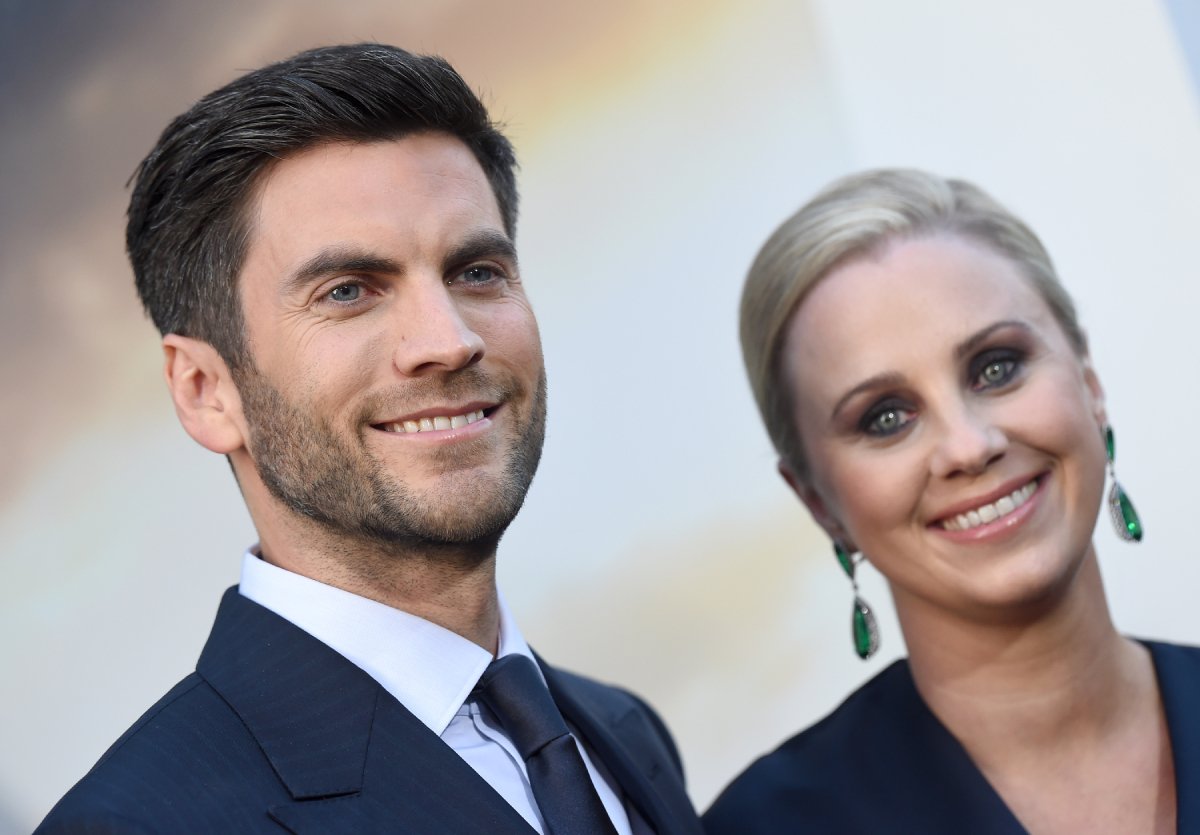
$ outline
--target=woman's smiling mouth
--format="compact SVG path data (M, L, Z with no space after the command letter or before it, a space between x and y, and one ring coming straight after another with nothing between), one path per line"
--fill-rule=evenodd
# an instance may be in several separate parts
M955 532L969 531L1008 516L1027 503L1037 491L1040 480L1036 478L993 502L984 504L942 520L937 524L945 530Z

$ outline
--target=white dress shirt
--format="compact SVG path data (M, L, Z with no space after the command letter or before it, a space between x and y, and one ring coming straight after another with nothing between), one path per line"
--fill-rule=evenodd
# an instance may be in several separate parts
M458 754L540 833L544 832L523 761L489 710L468 698L492 658L488 651L459 635L422 618L274 566L249 552L244 555L239 593L274 612L338 652L367 673ZM619 835L632 835L628 817L609 774L597 765L575 738L593 783ZM515 653L534 658L501 597L498 657Z

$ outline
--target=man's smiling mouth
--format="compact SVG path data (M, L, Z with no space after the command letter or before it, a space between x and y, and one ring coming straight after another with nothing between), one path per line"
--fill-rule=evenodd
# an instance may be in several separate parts
M381 424L375 426L382 431L397 433L415 433L458 429L481 420L485 415L483 408L464 413L451 415L441 415Z
M994 521L1010 514L1029 500L1038 489L1038 480L1034 479L1011 493L991 503L983 505L942 521L940 526L949 531L966 531Z

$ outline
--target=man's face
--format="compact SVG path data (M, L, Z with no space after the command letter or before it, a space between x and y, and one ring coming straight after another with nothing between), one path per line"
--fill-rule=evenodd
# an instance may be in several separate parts
M545 383L539 335L490 184L472 153L456 139L432 132L380 143L329 143L281 160L258 187L246 260L239 284L253 368L237 375L253 464L269 493L285 507L337 533L383 545L494 545L521 505L539 460L544 433Z

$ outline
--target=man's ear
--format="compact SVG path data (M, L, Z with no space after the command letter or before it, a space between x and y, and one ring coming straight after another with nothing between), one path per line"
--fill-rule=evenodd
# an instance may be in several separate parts
M833 514L817 489L805 478L798 474L790 464L781 459L777 462L777 468L781 476L806 507L817 524L835 541L851 552L858 551L841 524Z
M167 334L162 343L165 361L164 375L173 400L178 418L189 435L205 448L220 454L228 454L245 446L240 398L228 366L215 349L207 342L175 334Z

